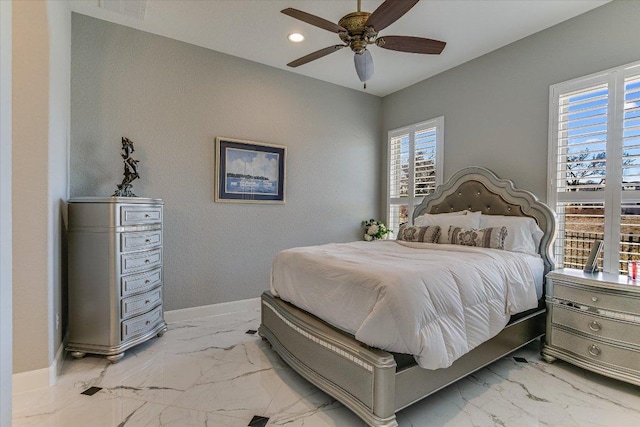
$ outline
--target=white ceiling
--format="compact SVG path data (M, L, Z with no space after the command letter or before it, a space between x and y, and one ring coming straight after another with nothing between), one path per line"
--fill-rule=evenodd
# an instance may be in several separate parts
M358 9L356 0L147 0L144 18L140 19L100 8L98 0L71 0L72 11L186 42L357 90L364 90L355 72L351 50L345 49L294 69L286 66L288 62L322 48L340 43L338 35L310 25L280 13L283 8L293 7L337 23L341 17ZM380 35L409 35L436 39L448 42L440 56L412 54L390 51L374 46L370 48L374 60L375 74L367 83L366 92L382 97L604 4L611 0L422 0L400 19L382 31ZM372 12L381 4L383 0L362 0L362 10ZM304 42L296 44L287 41L287 34L300 31L306 38ZM142 0L102 0L134 3Z

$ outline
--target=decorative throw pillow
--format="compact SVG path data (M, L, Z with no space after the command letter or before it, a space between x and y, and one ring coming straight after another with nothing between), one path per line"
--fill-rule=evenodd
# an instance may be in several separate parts
M440 235L441 230L439 226L430 226L422 227L410 226L407 224L401 224L398 231L397 240L411 241L414 242L437 243Z
M429 216L422 215L415 220L413 225L422 227L427 226L440 226L442 231L438 243L447 243L447 232L451 226L463 228L480 228L480 222L481 212L469 212L463 215L438 214L428 215ZM421 219L420 223L417 219Z
M522 252L536 254L542 237L544 233L541 230L534 219L529 217L490 215L483 214L480 218L480 228L507 226L508 235L505 241L505 250L509 251Z
M488 248L499 249L504 249L504 244L508 233L506 226L498 227L493 227L480 229L466 228L451 226L449 229L448 235L449 243L453 244Z

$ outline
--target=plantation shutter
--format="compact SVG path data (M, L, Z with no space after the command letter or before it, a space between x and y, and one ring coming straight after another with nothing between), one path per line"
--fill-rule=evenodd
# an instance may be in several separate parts
M421 202L424 196L433 192L436 186L442 182L441 163L443 136L444 116L424 122L389 132L389 169L388 192L388 214L387 225L397 233L400 224L410 222L414 207Z
M640 259L640 214L640 74L632 75L624 80L624 92L622 120L622 187L619 242L620 262L620 271L626 272L626 261Z
M594 240L604 238L605 219L604 214L604 192L606 177L606 155L608 112L608 84L603 83L558 94L558 119L556 161L557 172L555 185L558 196L556 211L559 221L559 231L556 243L556 254L567 268L583 268Z
M556 260L567 268L583 268L595 239L605 240L605 251L598 264L607 271L626 273L627 261L640 259L640 131L640 63L577 80L552 86L551 91L550 143L549 160L550 188L549 203L555 207L559 224L555 248Z

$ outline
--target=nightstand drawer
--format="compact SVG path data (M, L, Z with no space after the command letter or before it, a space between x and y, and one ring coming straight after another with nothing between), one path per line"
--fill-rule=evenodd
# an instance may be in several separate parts
M577 288L566 286L557 281L554 281L554 288L553 297L559 299L570 301L593 307L626 312L640 315L640 299L633 298L617 295L607 294L595 291L588 288Z
M121 317L123 320L139 314L145 313L162 302L162 291L160 287L149 292L139 295L126 298L121 301Z
M552 338L551 345L568 351L580 356L580 357L593 363L604 363L625 369L640 371L640 352L605 344L598 341L572 334L554 327L551 334Z
M121 296L125 297L133 294L142 292L155 287L162 283L162 268L158 268L154 270L141 273L121 277Z
M568 327L586 334L640 346L640 336L638 333L639 324L635 323L630 323L616 320L594 315L588 312L570 308L557 304L553 306L553 323Z
M162 245L162 230L156 230L149 232L131 232L121 233L121 252L137 251L150 249Z
M159 306L147 314L141 315L122 322L122 342L143 334L153 329L157 325L163 321L162 314L162 306Z
M150 251L129 253L121 255L121 273L126 274L139 271L153 268L162 265L162 252L161 247Z
M121 225L134 225L145 224L162 223L162 206L140 206L130 205L121 207Z

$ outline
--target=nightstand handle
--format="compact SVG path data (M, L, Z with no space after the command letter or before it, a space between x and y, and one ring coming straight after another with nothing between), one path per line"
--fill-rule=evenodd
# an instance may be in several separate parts
M592 302L596 302L598 301L598 297L593 296L592 299L591 297Z
M588 352L593 356L599 356L601 353L601 349L596 345L593 344L589 346Z
M594 320L589 323L589 329L596 332L601 330L602 329L602 325L598 322Z

